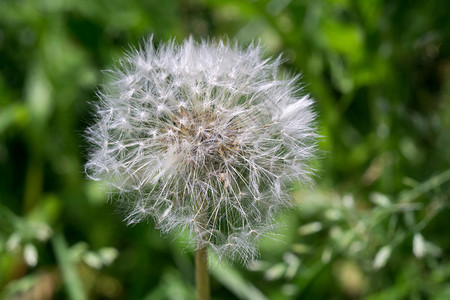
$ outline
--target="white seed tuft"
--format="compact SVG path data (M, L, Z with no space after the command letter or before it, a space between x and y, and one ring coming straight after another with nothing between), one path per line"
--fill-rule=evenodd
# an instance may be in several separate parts
M313 101L306 95L299 95L298 79L280 75L280 60L263 59L260 45L252 45L244 49L226 42L203 41L198 43L191 38L180 45L170 42L155 49L151 37L140 49L131 51L110 74L112 78L98 94L100 102L97 107L96 123L86 132L92 149L85 169L90 178L105 181L116 194L112 197L126 213L126 221L130 224L152 219L163 232L185 229L191 232L198 247L209 246L221 256L246 262L253 260L258 254L258 239L274 229L274 215L281 209L291 206L288 185L296 180L309 185L311 173L308 162L314 155L317 136L314 126L315 114L312 109Z

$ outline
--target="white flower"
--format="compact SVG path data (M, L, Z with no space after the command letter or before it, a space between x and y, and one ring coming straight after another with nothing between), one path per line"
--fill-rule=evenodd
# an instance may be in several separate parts
M413 251L414 255L418 258L421 258L425 256L426 252L426 242L422 235L419 233L415 233L413 239Z
M372 264L373 268L376 270L383 268L386 264L390 257L392 252L392 247L389 245L385 245L387 246L384 246L377 252Z
M113 197L126 213L126 221L131 224L153 218L158 227L165 232L187 228L194 235L198 247L209 246L221 256L244 261L253 260L258 253L257 244L258 238L273 229L274 215L280 209L291 206L288 185L295 181L310 183L311 170L307 162L313 157L317 135L313 125L315 114L312 109L313 100L306 95L299 96L298 77L283 77L279 72L280 60L263 59L259 45L252 45L245 49L220 41L205 41L198 43L191 38L180 45L171 42L154 49L151 38L139 49L131 51L110 74L112 78L99 93L96 124L87 131L92 148L85 172L93 179L106 181L118 193Z

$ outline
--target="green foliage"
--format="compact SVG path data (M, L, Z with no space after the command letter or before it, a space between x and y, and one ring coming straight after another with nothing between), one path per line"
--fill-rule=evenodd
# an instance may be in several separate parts
M280 217L280 236L264 241L262 257L247 270L240 266L217 262L211 272L213 299L417 299L450 299L450 244L449 239L450 149L450 26L448 1L252 0L221 1L217 0L167 1L5 0L0 2L0 216L0 299L194 299L193 255L183 244L184 235L164 240L150 223L127 228L112 206L106 202L102 186L85 179L83 172L86 150L83 132L91 122L91 103L96 101L95 90L104 77L101 71L112 65L129 43L137 45L141 38L153 33L156 41L173 38L181 40L190 35L235 38L243 45L260 38L270 56L283 53L287 72L302 72L306 90L316 99L319 117L321 157L315 164L318 171L315 191L295 190L294 195L300 208Z

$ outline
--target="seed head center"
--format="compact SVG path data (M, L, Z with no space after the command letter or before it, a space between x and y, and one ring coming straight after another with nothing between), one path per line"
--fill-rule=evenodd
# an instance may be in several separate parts
M192 110L180 109L177 113L173 114L167 127L163 129L167 149L175 150L176 153L184 155L186 160L195 165L199 163L208 163L213 164L222 163L232 156L238 154L240 148L239 144L241 131L236 118L226 118L218 112L203 109L199 111Z

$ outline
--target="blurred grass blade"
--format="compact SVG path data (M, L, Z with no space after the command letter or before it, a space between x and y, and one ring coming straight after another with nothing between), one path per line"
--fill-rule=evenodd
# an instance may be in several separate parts
M69 250L66 241L61 233L57 233L52 239L52 243L56 256L60 269L62 274L69 299L74 300L83 300L87 299L82 284L78 275L74 264L69 254Z
M9 233L13 231L14 229L19 228L22 224L21 219L14 214L10 209L1 203L0 204L0 232L5 233Z
M156 288L144 297L143 300L156 300L165 299L176 300L180 299L187 300L196 300L196 292L195 288L191 285L182 277L181 273L176 269L170 268L165 270L159 283Z
M0 110L0 134L2 134L10 127L15 125L19 127L24 126L27 122L28 112L23 104L12 104L6 107L5 107Z
M234 293L237 297L241 299L262 300L267 300L267 297L263 296L262 292L244 278L240 272L224 261L219 261L218 257L211 252L209 254L209 264L212 266L211 273L214 277L217 280L224 286Z
M450 181L450 169L432 177L423 183L418 185L414 188L411 190L409 190L400 195L400 202L409 202L414 200L427 192L432 190L442 185L448 181Z

